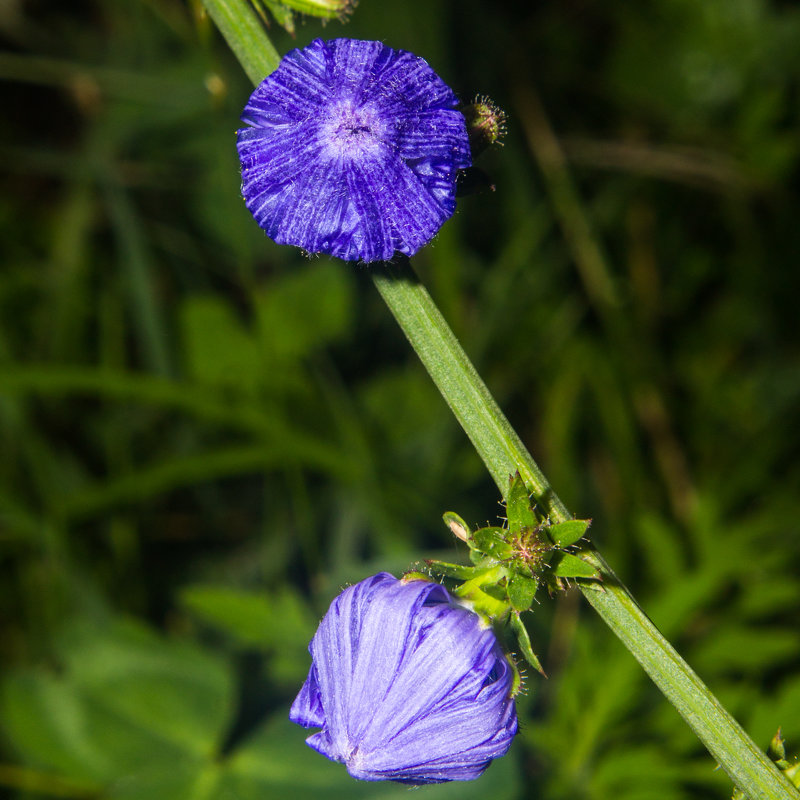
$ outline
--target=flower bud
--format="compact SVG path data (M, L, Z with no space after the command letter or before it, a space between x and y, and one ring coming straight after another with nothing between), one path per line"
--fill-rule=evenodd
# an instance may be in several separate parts
M390 780L415 784L477 779L493 759L506 753L518 728L513 697L514 670L499 646L493 630L474 613L456 603L442 585L419 579L399 580L383 572L344 590L333 602L309 646L313 661L306 681L292 706L289 719L303 726L322 728L305 741L328 759L344 763L352 777L371 781Z
M466 121L470 147L473 159L494 143L502 144L501 139L505 135L507 116L488 96L478 95L472 103L461 108Z

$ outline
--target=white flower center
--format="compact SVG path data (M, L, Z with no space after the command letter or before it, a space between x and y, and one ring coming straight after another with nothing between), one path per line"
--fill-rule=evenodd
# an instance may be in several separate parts
M375 154L381 149L387 132L386 126L376 108L367 105L359 106L348 100L339 100L328 108L326 118L321 121L321 143L327 156L349 160L358 159Z

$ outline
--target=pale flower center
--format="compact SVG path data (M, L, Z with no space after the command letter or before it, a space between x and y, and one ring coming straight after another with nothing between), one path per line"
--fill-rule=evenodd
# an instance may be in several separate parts
M349 160L361 158L377 153L385 142L386 126L376 109L368 105L360 106L355 104L350 100L338 100L326 110L326 118L321 122L320 141L327 156Z

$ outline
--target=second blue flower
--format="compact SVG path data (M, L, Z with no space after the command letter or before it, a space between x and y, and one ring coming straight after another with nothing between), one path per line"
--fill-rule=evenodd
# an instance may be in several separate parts
M399 580L383 572L344 590L331 605L309 647L313 660L309 675L291 709L290 719L305 727L322 728L306 740L311 747L330 759L345 763L352 777L370 781L389 780L417 784L476 779L492 760L506 754L518 729L513 692L513 671L492 630L478 615L458 604L441 585L423 580Z

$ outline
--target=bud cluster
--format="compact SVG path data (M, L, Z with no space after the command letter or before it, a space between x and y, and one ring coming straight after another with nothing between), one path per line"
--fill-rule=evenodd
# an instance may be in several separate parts
M553 524L538 514L522 478L518 474L511 477L506 503L507 520L505 526L487 526L473 531L457 514L449 512L444 515L445 522L456 537L468 544L473 567L437 561L427 561L432 573L465 581L452 592L469 602L475 611L491 621L508 627L517 640L520 650L527 661L542 673L541 665L531 646L527 632L520 618L522 612L530 610L539 586L544 584L551 593L564 588L570 580L600 580L600 572L586 557L587 552L576 548L589 526L590 520L572 520Z

